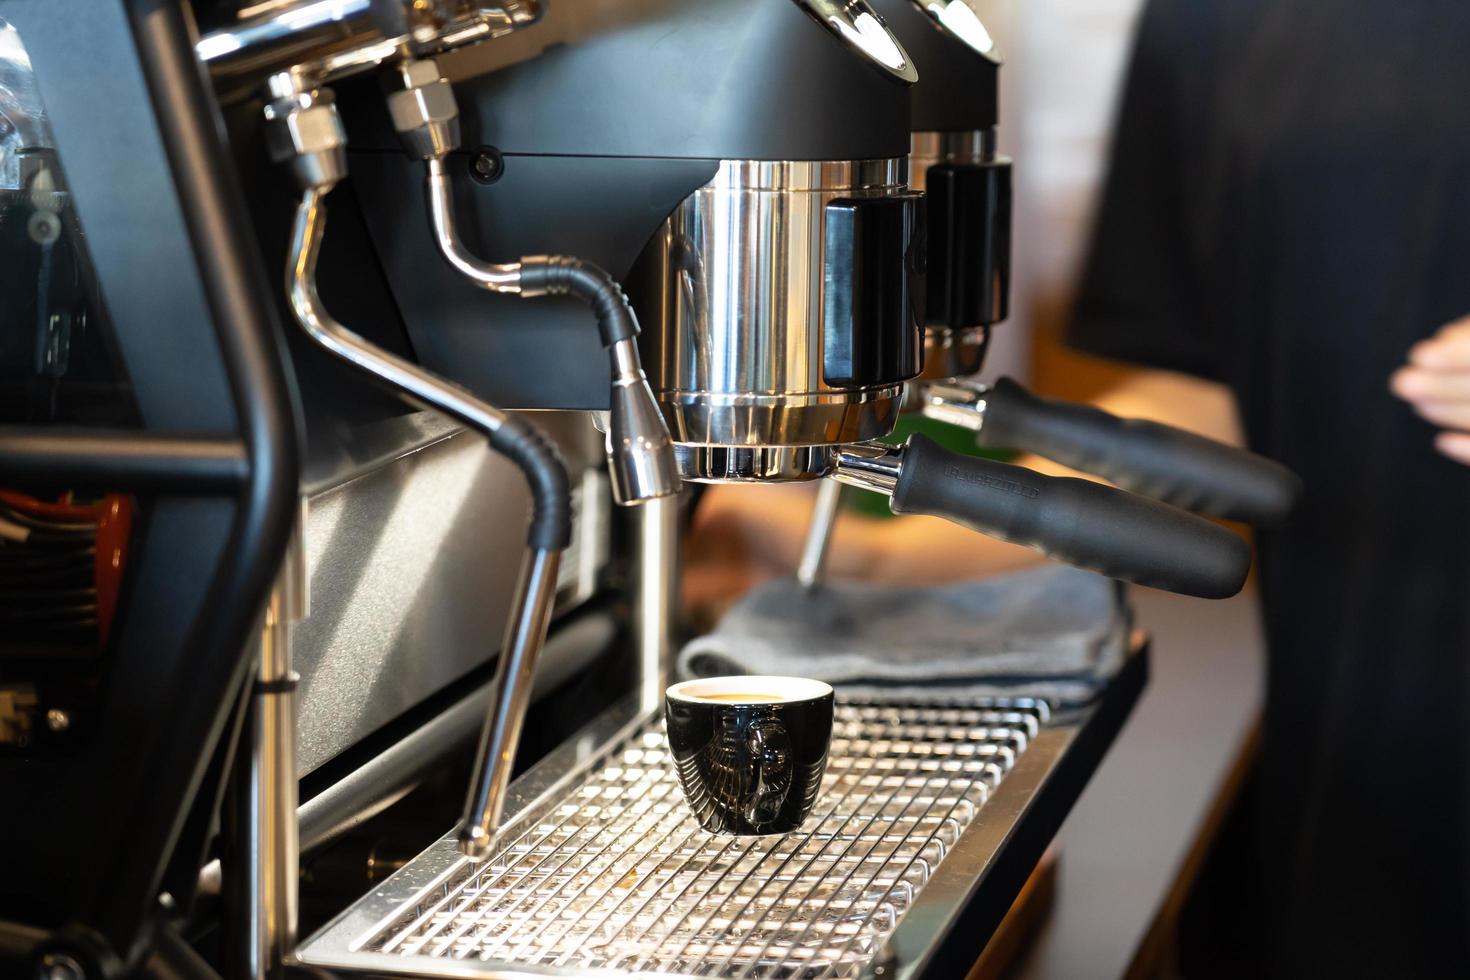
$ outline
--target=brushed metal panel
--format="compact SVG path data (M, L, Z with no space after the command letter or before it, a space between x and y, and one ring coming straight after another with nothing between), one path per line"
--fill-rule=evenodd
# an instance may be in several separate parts
M496 654L500 642L524 548L530 501L521 472L468 433L453 431L375 466L355 471L346 482L318 491L311 497L305 538L310 581L310 614L294 628L295 657L301 678L298 767L303 775ZM565 563L560 609L585 598L607 555L602 471L593 469L577 496L587 493L589 506L579 508L574 543ZM540 415L567 445L569 459L587 459L578 444L596 436L586 415L574 420Z

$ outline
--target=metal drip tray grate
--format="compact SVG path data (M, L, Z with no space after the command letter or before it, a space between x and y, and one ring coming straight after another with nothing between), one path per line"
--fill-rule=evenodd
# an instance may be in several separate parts
M570 972L600 969L702 977L856 977L873 958L928 880L1047 720L1046 705L1032 700L986 708L840 702L829 764L817 810L799 833L764 837L725 837L702 832L687 809L669 757L661 720L649 719L631 730L507 826L500 850L479 866L456 860L404 903L377 915L346 944L350 953L367 955L374 969L430 975L471 975L508 964Z

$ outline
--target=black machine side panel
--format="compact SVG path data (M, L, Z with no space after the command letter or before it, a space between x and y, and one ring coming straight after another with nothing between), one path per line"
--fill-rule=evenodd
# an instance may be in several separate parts
M884 74L790 0L582 0L553 4L542 22L502 41L457 53L442 60L458 92L466 145L491 144L510 154L748 159L863 159L906 155L909 129L908 86ZM490 70L514 52L531 59L497 71Z
M870 0L913 59L920 77L912 90L913 117L912 128L916 132L981 130L997 125L999 65L978 53L937 25L910 0Z
M442 258L434 242L423 190L423 165L399 153L353 152L350 163L351 182L419 361L503 407L605 410L609 392L608 366L592 314L576 299L546 297L529 300L489 293L468 281ZM712 177L717 163L705 160L506 156L501 179L486 186L468 177L469 154L457 154L451 159L460 227L470 250L490 261L502 262L533 254L570 254L595 262L621 281L649 237L684 198ZM340 208L337 190L328 203Z

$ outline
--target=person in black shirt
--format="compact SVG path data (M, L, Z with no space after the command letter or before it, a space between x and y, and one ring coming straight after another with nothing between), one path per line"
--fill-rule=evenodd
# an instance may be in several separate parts
M1245 886L1209 903L1214 955L1187 975L1365 978L1470 976L1470 467L1470 387L1470 321L1440 328L1470 311L1470 8L1461 0L1345 4L1312 0L1151 0L1142 17L1121 106L1110 169L1069 339L1085 351L1224 381L1236 394L1249 447L1292 466L1305 480L1305 497L1290 526L1257 538L1269 650L1262 750L1230 860Z

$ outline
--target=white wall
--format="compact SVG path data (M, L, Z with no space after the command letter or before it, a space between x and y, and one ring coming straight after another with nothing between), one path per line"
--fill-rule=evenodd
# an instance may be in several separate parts
M1011 316L996 332L985 374L1027 377L1030 324L1038 300L1064 296L1072 287L1089 228L1093 200L1102 177L1118 85L1130 46L1133 25L1142 0L975 0L1003 53L1000 148L1014 159L1015 215Z

